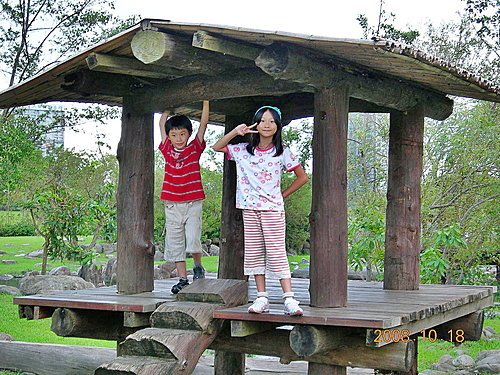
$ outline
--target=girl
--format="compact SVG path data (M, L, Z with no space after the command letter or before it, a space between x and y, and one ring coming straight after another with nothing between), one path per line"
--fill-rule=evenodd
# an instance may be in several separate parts
M283 147L281 136L281 112L277 107L265 106L258 109L254 116L253 125L240 124L211 147L216 151L224 152L229 160L235 160L237 167L237 180L236 207L243 210L245 252L244 259L244 275L254 275L257 291L257 298L247 310L251 313L261 313L269 311L268 295L266 291L265 277L279 278L283 293L285 313L294 316L301 316L303 312L294 296L291 285L291 276L285 249L285 219L283 199L297 190L307 182L308 178L302 167L288 148ZM280 191L282 170L295 173L296 178L286 190ZM250 143L228 144L237 135L243 136L250 132L252 136Z

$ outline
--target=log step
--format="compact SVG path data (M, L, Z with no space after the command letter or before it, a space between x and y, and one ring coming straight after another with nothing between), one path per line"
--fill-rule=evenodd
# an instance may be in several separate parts
M157 357L164 361L169 361L177 363L177 366L181 366L183 370L187 374L195 368L200 357L216 336L216 332L211 334L207 334L201 331L154 328L146 328L129 335L126 340L119 344L118 355L126 357ZM158 374L168 373L170 372L158 372Z
M214 321L213 314L222 305L192 302L176 302L172 303L166 303L159 306L153 313L150 318L150 327L200 331L211 333L217 329L221 321Z
M155 357L135 356L125 356L121 357L117 357L114 361L102 364L95 370L94 375L106 375L110 374L129 375L145 375L168 374L174 374L176 371L181 370L180 365L175 361Z

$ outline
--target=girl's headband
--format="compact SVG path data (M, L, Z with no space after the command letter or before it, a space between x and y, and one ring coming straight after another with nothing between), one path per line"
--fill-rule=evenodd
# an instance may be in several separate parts
M267 106L263 106L258 109L255 114L257 114L260 110L268 108L266 109L272 109L277 112L278 115L280 120L281 120L281 112L279 108L277 107L271 106L265 105Z

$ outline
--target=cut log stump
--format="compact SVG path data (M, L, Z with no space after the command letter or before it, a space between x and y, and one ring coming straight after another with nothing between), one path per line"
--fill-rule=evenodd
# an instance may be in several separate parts
M241 280L206 280L198 280L181 291L177 296L177 302L163 304L156 309L151 316L150 321L152 327L140 330L128 336L125 341L119 344L118 352L119 358L112 362L101 365L95 374L135 374L139 375L160 374L192 374L201 355L216 337L222 327L222 321L213 319L213 312L222 306L235 306L247 303L248 299L246 282Z

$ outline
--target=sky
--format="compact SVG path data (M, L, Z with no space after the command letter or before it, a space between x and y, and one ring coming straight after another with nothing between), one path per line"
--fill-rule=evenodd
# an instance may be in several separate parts
M181 0L115 0L115 12L117 16L125 17L134 14L139 15L143 18L165 19L178 22L202 23L233 26L274 31L282 31L320 36L362 39L362 31L356 18L359 14L367 15L370 25L376 25L378 17L380 0L311 0L301 1L279 0L255 0L249 1L227 0ZM464 8L464 0L384 0L385 13L395 13L395 26L404 29L408 27L423 30L429 21L434 25L458 19L458 11ZM68 131L65 135L65 147L70 148L91 150L95 144L95 126L85 124L85 132L76 133ZM120 129L120 121L114 121L98 128L97 132L104 134L114 154L119 139ZM155 147L159 142L159 136L157 131L155 137Z

